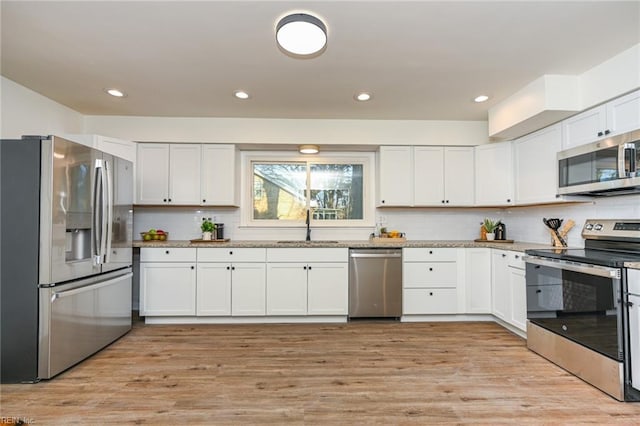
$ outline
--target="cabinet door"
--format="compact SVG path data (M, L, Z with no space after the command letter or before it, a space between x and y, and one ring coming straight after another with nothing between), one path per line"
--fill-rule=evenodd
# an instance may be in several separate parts
M266 267L264 263L239 263L232 265L232 316L261 316L265 315L266 309Z
M412 148L408 146L381 146L379 153L379 205L384 206L410 206L413 202L413 180L412 157Z
M562 139L562 124L556 124L530 135L521 138L514 141L515 157L516 204L547 202L557 201L558 173L557 152L561 151Z
M195 264L185 263L142 263L140 265L140 316L191 316L196 314L196 277Z
M200 205L201 144L170 144L170 150L169 173L169 203L175 205Z
M432 206L445 204L444 159L444 148L440 147L414 147L414 204L417 206Z
M567 119L562 122L563 128L563 149L567 149L593 142L600 138L605 137L604 132L606 129L606 109L605 104L601 106L588 110Z
M635 130L640 128L640 91L637 91L621 97L606 104L607 125L607 129L613 135Z
M348 315L348 263L310 263L308 273L308 315Z
M492 255L492 314L505 321L509 322L511 318L511 313L509 308L511 301L511 294L509 282L508 255L507 251L497 250L493 250Z
M445 204L458 206L473 205L475 197L474 196L474 147L446 147L444 153L444 180Z
M466 292L466 309L467 313L485 314L491 313L492 296L491 285L491 250L486 248L471 248L465 250L466 264L466 280L465 284Z
M509 267L509 285L511 292L511 297L510 301L511 307L511 315L509 321L512 325L523 331L526 331L526 317L527 313L526 298L526 293L525 270L517 268Z
M137 204L166 204L168 201L169 187L168 189L169 173L169 144L152 144L145 143L137 145L136 181Z
M475 197L477 205L488 205L492 206L513 204L513 175L511 142L504 142L500 143L492 143L475 147Z
M231 268L230 264L224 263L198 263L197 270L197 296L196 315L203 316L227 316L231 315Z
M238 201L237 197L238 189L238 185L236 173L236 150L234 145L223 145L207 144L202 146L201 198L201 205L232 206L238 206Z
M270 263L267 268L267 315L307 315L307 284L308 266L304 263Z

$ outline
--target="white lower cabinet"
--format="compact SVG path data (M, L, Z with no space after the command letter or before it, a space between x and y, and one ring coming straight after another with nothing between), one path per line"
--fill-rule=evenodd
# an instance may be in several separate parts
M232 316L263 316L266 312L266 265L263 263L247 264L236 264L232 265L232 299L231 308Z
M303 263L277 263L268 265L267 272L268 281L267 284L267 315L307 315L307 264Z
M184 316L195 315L196 307L196 249L184 248L173 248L169 249L153 248L142 248L140 255L140 316Z
M348 315L348 262L334 262L332 263L309 263L310 269L308 275L307 288L308 300L307 311L308 315Z
M526 288L524 262L522 260L523 253L519 252L500 250L494 249L492 255L492 311L493 315L507 323L522 331L526 331Z
M196 315L196 279L195 262L190 263L168 262L141 262L140 267L140 316L179 316Z
M458 248L404 248L403 253L403 315L455 314L459 313L458 294Z
M490 314L492 310L491 267L491 249L487 248L469 248L465 250L466 274L465 282L466 298L466 312L472 314Z
M348 314L348 249L291 249L268 249L267 254L267 315L339 315L344 316ZM287 263L287 259L299 261Z
M231 276L230 265L223 263L198 263L197 270L197 298L196 315L201 316L207 315L214 316L226 316L231 315Z

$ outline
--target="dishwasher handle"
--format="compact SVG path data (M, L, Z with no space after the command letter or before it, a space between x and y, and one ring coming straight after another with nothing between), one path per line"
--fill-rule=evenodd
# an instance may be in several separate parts
M403 254L399 253L350 253L350 257L353 258L401 258Z

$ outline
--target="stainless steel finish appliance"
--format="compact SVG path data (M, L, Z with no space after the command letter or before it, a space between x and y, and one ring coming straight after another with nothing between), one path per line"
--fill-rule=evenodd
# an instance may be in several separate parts
M50 378L94 353L131 329L132 238L132 163L88 147L53 136L49 137L25 137L21 140L3 140L0 145L2 200L1 209L2 255L1 306L1 382L24 382Z
M349 318L399 318L402 314L402 249L350 249L349 254L350 258L349 275Z
M640 192L640 129L586 145L580 146L558 153L558 167L559 174L558 193L570 195L594 195L601 196Z
M629 335L630 357L630 366L631 374L630 381L633 388L640 391L640 269L628 269L628 321Z
M583 228L582 235L585 239L585 248L526 250L527 320L527 345L531 349L619 400L640 401L640 391L632 385L633 359L638 356L638 328L631 318L639 314L633 308L633 296L629 270L624 266L626 262L640 262L640 220L607 220L587 220Z

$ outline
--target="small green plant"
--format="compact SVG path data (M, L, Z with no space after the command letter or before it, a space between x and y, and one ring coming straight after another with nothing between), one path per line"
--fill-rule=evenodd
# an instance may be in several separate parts
M203 221L201 227L202 232L213 232L215 228L214 224L212 223L210 219L203 219Z
M494 233L494 232L498 225L500 221L494 221L488 218L485 218L482 224L484 227L487 233Z

